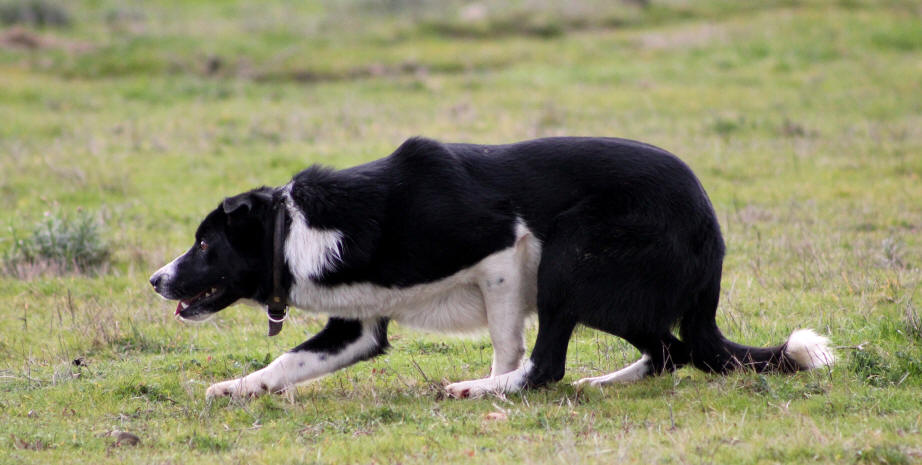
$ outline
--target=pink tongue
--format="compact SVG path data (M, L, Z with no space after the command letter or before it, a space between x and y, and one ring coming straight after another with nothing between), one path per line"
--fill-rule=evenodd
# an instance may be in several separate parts
M182 301L181 300L178 304L175 312L174 315L179 315L183 308L182 303Z

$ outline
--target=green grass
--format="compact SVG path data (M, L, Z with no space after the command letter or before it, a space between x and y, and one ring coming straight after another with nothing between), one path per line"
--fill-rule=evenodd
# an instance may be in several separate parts
M912 1L653 1L649 8L600 1L484 3L485 11L461 20L463 3L414 0L248 4L244 2L102 1L63 2L71 25L25 30L40 46L29 50L9 42L10 26L0 30L0 252L12 249L12 231L27 231L48 212L88 211L102 220L110 255L103 274L0 278L0 463L25 463L822 463L897 464L922 462L922 331L919 323L922 232L922 12ZM197 222L224 197L259 185L279 185L313 162L342 168L386 155L406 137L419 134L452 141L507 142L547 135L609 135L638 139L670 149L693 166L713 200L728 244L718 323L732 339L757 346L781 342L794 328L811 327L832 337L841 361L833 370L784 376L741 373L720 378L688 369L633 385L575 391L568 382L619 368L637 359L638 352L619 339L581 328L571 343L564 383L502 399L445 400L440 384L487 374L492 352L485 335L453 339L392 325L392 349L387 355L336 373L287 395L242 402L203 399L206 386L259 368L322 327L324 317L299 310L278 338L266 338L263 312L244 306L231 307L207 324L189 327L173 320L171 307L148 290L147 275L191 244ZM137 434L141 445L115 447L114 430ZM504 411L507 420L486 419L494 411Z

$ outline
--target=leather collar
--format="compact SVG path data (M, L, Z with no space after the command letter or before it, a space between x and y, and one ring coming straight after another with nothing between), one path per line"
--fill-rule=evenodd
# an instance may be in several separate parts
M281 331L284 321L287 317L288 300L287 293L282 284L282 268L285 264L284 253L284 239L286 212L286 207L283 200L279 199L274 202L275 216L273 237L272 290L267 303L268 331L268 336L275 336Z

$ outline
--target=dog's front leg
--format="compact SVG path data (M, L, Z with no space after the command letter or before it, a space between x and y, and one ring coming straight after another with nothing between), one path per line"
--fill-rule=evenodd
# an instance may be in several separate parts
M338 369L383 353L388 346L386 331L388 322L386 318L362 321L330 318L324 329L305 342L279 357L266 367L241 378L218 383L210 386L206 392L206 397L227 396L239 397L281 392L297 384L326 375Z

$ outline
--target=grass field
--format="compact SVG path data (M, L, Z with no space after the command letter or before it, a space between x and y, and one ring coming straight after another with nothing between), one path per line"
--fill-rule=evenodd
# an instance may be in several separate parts
M652 0L650 6L598 0L463 3L420 0L295 2L82 0L62 3L69 24L39 27L13 15L0 33L0 249L6 256L35 223L85 212L98 220L109 252L107 265L88 273L0 274L0 463L848 463L905 464L922 462L922 272L922 8L915 1L771 1L757 2ZM728 245L718 322L731 339L753 345L778 344L795 328L810 327L831 336L841 360L832 370L783 376L742 373L721 377L688 369L633 385L576 391L569 382L619 368L637 359L637 351L617 338L580 328L570 345L567 376L557 385L501 399L445 400L441 384L487 375L492 352L485 334L456 339L391 325L391 352L285 394L248 401L204 400L206 386L259 368L321 328L325 317L298 310L279 337L266 339L264 313L247 306L233 306L205 325L187 326L172 319L172 307L150 291L147 275L190 245L198 221L225 196L260 185L279 185L313 162L342 168L386 155L412 134L460 142L501 143L548 135L609 135L643 140L677 153L695 169L714 202ZM112 431L133 432L141 443L118 442Z

